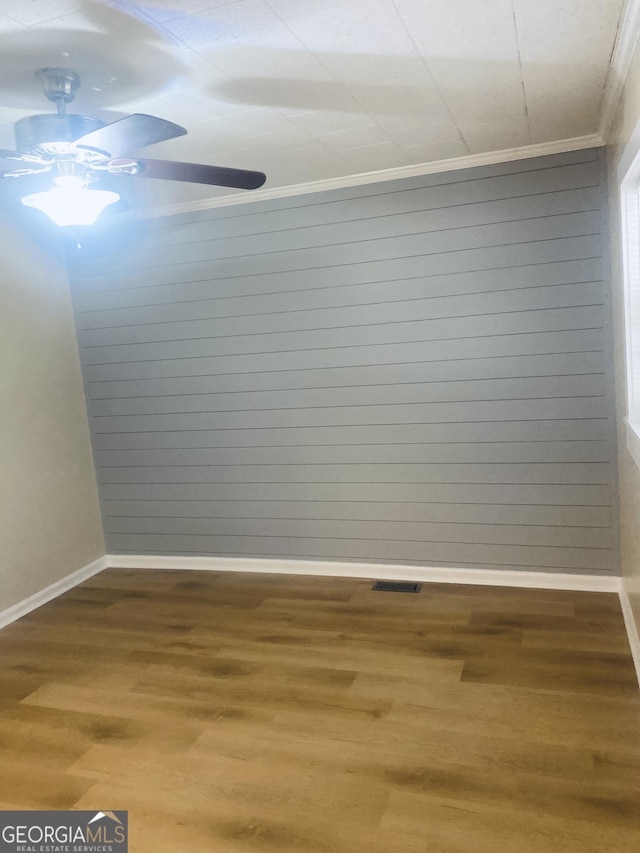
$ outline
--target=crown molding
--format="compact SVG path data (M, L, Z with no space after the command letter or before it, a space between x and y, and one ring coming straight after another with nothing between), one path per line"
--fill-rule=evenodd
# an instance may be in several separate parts
M127 213L117 217L121 221L136 219L151 219L212 209L328 191L381 182L391 181L518 160L531 158L602 146L606 143L599 133L530 145L393 168L263 190L256 190L249 193L228 195Z
M623 10L612 54L600 111L599 136L603 139L603 144L607 143L618 105L628 74L631 63L640 35L640 0L627 0Z

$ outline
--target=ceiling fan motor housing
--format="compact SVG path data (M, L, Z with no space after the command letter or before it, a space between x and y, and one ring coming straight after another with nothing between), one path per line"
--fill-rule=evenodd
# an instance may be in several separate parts
M51 113L28 116L17 121L14 127L16 142L16 148L20 151L33 151L39 149L44 145L49 145L59 142L67 143L72 142L84 135L105 126L105 123L97 119L74 114L59 115Z

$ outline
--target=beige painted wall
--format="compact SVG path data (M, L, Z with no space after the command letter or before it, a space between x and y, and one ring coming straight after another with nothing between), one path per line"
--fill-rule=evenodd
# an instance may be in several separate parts
M31 243L5 223L0 222L0 447L0 611L88 564L105 553L102 529L67 278L62 255L57 258L36 243Z
M626 413L626 391L624 357L624 326L620 239L620 204L617 173L619 160L640 118L640 44L636 49L633 61L616 115L610 139L609 157L610 208L612 228L613 302L617 407L618 411L618 431L622 562L622 572L630 598L637 625L640 626L640 471L626 448L626 438L623 419Z

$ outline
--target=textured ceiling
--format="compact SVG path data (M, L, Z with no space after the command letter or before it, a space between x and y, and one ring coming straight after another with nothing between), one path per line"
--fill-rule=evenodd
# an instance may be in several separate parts
M0 147L13 147L12 123L22 115L48 111L32 72L43 65L69 65L81 73L84 85L72 109L111 120L131 111L152 113L185 125L190 135L145 150L148 155L264 170L273 188L591 134L597 131L603 94L624 0L227 0L104 0L0 0ZM150 180L155 185L149 197L157 203L181 202L230 192Z

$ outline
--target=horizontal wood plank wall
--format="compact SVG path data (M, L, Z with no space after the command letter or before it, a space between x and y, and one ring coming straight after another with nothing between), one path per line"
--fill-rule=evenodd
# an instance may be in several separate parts
M109 552L122 553L288 557L616 574L615 446L611 379L603 152L592 150L159 219L119 250L106 242L77 253L72 264L72 286Z

